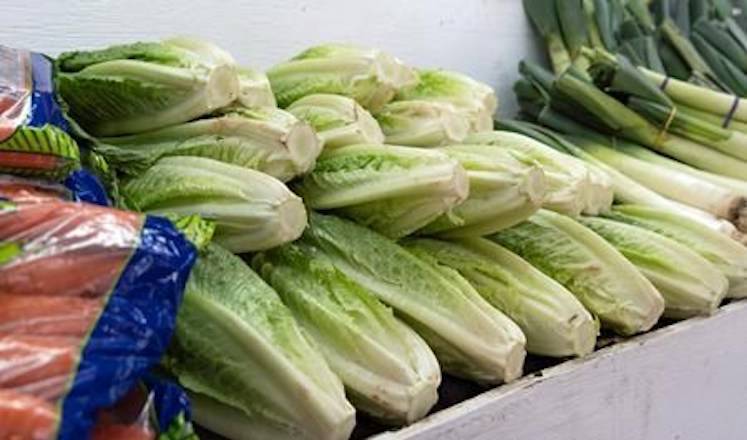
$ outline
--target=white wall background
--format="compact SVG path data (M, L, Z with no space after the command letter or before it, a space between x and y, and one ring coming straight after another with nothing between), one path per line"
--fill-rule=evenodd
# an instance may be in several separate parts
M519 0L183 0L179 1L157 0L0 0L0 14L4 19L0 31L0 44L33 49L54 55L66 50L99 47L117 43L171 36L176 34L199 36L210 40L229 50L241 63L260 68L266 68L313 44L329 41L348 42L379 47L414 65L455 69L473 76L495 87L501 100L500 114L512 115L516 108L510 87L515 79L518 60L539 53L537 46Z

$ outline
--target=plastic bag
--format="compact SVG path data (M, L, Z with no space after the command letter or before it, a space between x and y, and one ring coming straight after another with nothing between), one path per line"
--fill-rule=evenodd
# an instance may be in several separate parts
M196 250L168 220L84 203L64 201L66 190L59 186L0 177L0 360L0 439L89 439L99 410L111 407L123 398L160 359L170 340L187 278L196 257Z
M114 406L100 411L92 435L92 440L153 440L157 438L161 440L198 440L191 423L191 414L189 401L184 390L173 382L151 375L147 375L142 382L134 387Z
M29 51L0 46L0 171L15 174L62 178L80 165L80 152L76 143L69 133L70 127L56 98L53 79L53 63L43 55Z
M52 61L42 54L0 46L0 172L24 176L32 176L62 182L70 189L74 199L106 206L110 203L103 185L94 174L82 168L80 148L71 134L71 125L57 99L54 86Z

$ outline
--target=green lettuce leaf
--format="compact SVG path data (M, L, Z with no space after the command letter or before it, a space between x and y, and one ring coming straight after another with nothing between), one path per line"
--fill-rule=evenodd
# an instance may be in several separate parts
M138 210L158 214L190 215L197 214L206 219L214 221L216 225L214 241L236 253L267 249L294 240L300 236L306 224L306 211L301 199L295 195L280 181L263 173L210 159L194 157L167 157L159 161L140 176L127 182L122 189L129 205Z
M521 153L542 167L545 177L547 193L541 207L563 214L575 217L581 214L588 206L593 205L599 210L608 209L612 205L613 195L611 183L607 182L602 171L592 170L586 163L567 154L562 153L525 135L504 131L490 131L471 135L466 139L465 143L489 145ZM597 203L589 203L593 199L605 200L604 207Z
M716 267L692 250L674 240L639 227L607 219L584 217L578 221L597 233L614 246L646 276L663 296L665 301L664 316L675 318L687 318L698 315L708 315L715 311L728 290L728 280Z
M388 103L375 115L389 144L419 147L433 147L447 145L462 142L469 133L469 121L463 112L453 105L445 102L422 100L404 100Z
M414 86L405 88L399 91L396 96L396 100L426 100L450 103L462 111L468 120L471 133L493 130L493 118L498 106L498 101L494 90L489 86L461 73L444 70L434 70L422 69L417 71L418 81Z
M625 336L647 331L658 321L664 310L664 299L652 284L617 250L594 232L570 218L547 210L541 210L526 222L487 237L514 252L547 275L559 282L575 295L587 309L601 320L602 326Z
M594 318L573 295L560 284L505 248L484 238L465 238L453 242L428 239L407 240L403 245L409 250L426 254L436 259L439 263L457 270L488 302L503 312L519 325L527 338L527 350L531 353L553 357L583 356L593 351L598 331L598 324Z
M342 384L329 368L322 356L304 335L302 330L274 291L238 257L215 245L210 245L200 257L193 270L178 317L175 335L166 360L167 367L192 394L195 422L229 438L278 439L347 439L354 425L354 409L346 400Z
M304 244L289 244L257 255L253 258L253 265L260 275L274 288L299 322L316 342L332 369L344 381L349 399L357 408L386 423L409 424L424 416L438 399L437 389L441 378L439 366L431 350L417 334L403 323L367 289L355 282L327 261L318 249Z
M361 144L382 144L384 140L384 135L377 122L369 112L362 107L354 100L345 96L326 94L312 94L304 97L296 101L287 108L287 110L308 123L316 130L323 142L324 148L337 148L348 145Z
M480 382L491 383L508 382L520 376L525 355L524 347L526 340L518 326L487 302L455 271L417 257L382 235L348 221L331 216L312 214L309 226L301 241L318 248L332 265L394 309L396 314L406 322L429 343L445 372Z
M176 38L158 42L138 43L114 46L101 50L68 52L60 55L56 63L57 70L56 81L60 95L69 108L70 116L88 132L97 136L109 136L138 133L188 121L227 105L237 98L239 85L235 62L228 53L209 43L193 39Z
M208 117L144 133L126 136L100 138L95 149L124 174L135 175L141 174L162 157L177 156L188 156L203 157L260 171L284 181L307 172L312 168L321 150L321 144L313 129L307 124L286 111L271 107L255 108L229 107L214 113Z
M410 234L429 223L465 200L469 191L467 177L463 167L443 153L415 148L360 144L324 151L318 160L315 169L294 187L310 208L321 210L333 210L362 224L370 227L389 237L397 238Z
M289 60L273 67L267 73L279 105L284 108L299 99L310 94L321 93L337 94L353 98L365 108L373 112L377 111L393 98L397 90L415 82L416 78L414 71L392 56L378 50L339 44L326 44L310 48Z
M747 247L724 234L714 230L691 218L664 210L646 206L634 205L618 205L604 216L617 221L641 227L657 233L683 244L693 250L716 266L729 279L729 289L726 297L735 298L747 297Z
M469 195L465 201L433 221L419 232L426 234L436 234L447 237L479 236L493 233L512 226L528 218L541 208L545 196L546 186L544 171L531 158L521 153L489 145L453 145L435 150L459 162L466 169L469 182Z

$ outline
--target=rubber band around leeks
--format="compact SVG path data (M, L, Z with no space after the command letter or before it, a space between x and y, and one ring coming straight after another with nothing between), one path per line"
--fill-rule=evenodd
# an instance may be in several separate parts
M654 143L657 147L661 147L662 144L677 113L677 108L673 106L666 120L656 137Z
M666 91L666 89L669 84L671 77L667 76L666 76L662 82L659 87L662 92Z
M734 99L729 111L725 117L722 124L722 128L728 128L735 116L739 106L741 100L740 97L735 95ZM662 92L666 91L666 89L670 82L671 78L667 75L661 83L659 87ZM660 139L657 137L657 141ZM656 145L659 145L658 141Z
M740 97L735 95L734 98L732 105L729 111L726 116L722 125L723 128L728 128L728 127L731 123L734 117L739 106L741 100Z

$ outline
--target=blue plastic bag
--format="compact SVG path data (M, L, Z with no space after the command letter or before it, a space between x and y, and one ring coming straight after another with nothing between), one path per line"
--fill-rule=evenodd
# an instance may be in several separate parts
M194 246L166 219L65 200L58 186L5 178L0 180L0 359L0 438L50 438L76 440L91 438L100 411L113 406L129 393L160 360L171 338L186 282L197 253Z

